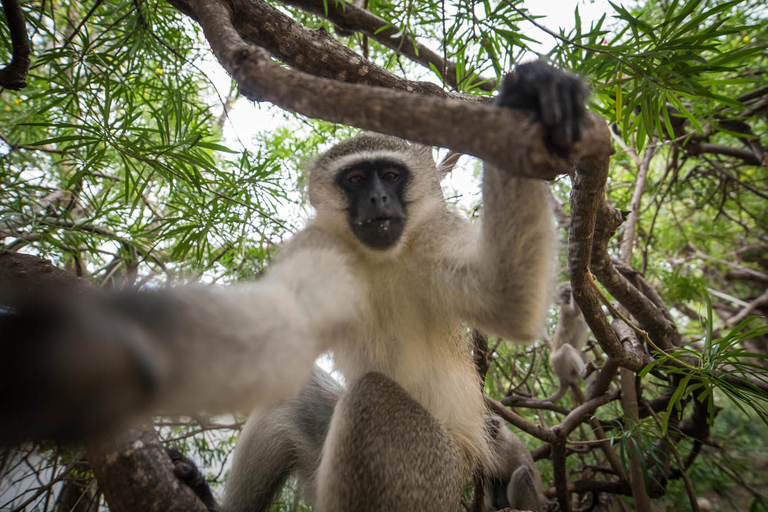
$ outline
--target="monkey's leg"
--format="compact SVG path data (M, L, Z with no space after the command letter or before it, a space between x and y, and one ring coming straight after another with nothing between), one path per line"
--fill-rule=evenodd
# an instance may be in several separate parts
M298 435L295 430L289 404L279 403L266 412L262 418L253 417L249 419L241 434L236 448L231 472L222 509L225 512L260 512L268 510L274 498L280 491L297 464L296 439Z
M463 460L446 432L423 406L414 400L396 383L387 377L377 373L369 373L353 384L340 401L334 413L328 438L324 449L319 473L317 510L324 512L348 512L364 510L371 512L385 512L415 510L426 512L442 512L456 509L464 484Z

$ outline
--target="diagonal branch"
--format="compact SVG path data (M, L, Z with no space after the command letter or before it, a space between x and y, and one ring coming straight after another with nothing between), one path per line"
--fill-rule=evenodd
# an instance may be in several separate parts
M593 333L606 353L616 365L638 371L649 362L648 356L644 353L625 348L612 328L601 308L601 300L595 286L591 271L595 246L608 239L623 220L619 212L605 203L605 190L609 169L610 152L580 158L571 195L571 215L572 221L569 229L568 266L574 297ZM603 125L602 139L598 143L613 150L610 145L611 135L607 127ZM598 217L603 221L598 225Z

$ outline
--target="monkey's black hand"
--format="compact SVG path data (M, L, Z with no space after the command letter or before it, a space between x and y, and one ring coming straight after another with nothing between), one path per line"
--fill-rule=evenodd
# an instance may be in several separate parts
M207 481L194 462L189 458L183 455L178 449L171 448L166 450L174 465L174 475L186 485L190 488L206 507L209 512L218 512L220 509L218 504Z
M27 439L53 438L67 440L84 438L116 425L127 416L145 407L155 389L158 374L143 332L136 323L107 306L103 297L96 294L70 295L49 294L45 297L36 297L5 302L0 310L0 408L0 444L13 443Z
M581 79L575 75L555 68L543 62L534 62L518 66L515 71L508 74L503 81L497 103L500 106L532 112L536 120L540 122L545 130L545 142L549 150L560 156L566 156L575 142L580 139L584 128L586 115L585 106L588 90Z

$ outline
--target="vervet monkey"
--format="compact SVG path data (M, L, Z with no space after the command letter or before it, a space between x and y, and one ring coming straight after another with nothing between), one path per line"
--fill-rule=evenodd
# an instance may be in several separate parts
M62 333L82 339L113 339L116 349L137 360L136 377L127 371L120 378L141 380L151 403L168 411L204 408L213 411L255 406L295 396L310 377L315 359L329 349L347 385L333 412L316 477L318 511L369 511L418 510L428 512L454 510L472 469L491 460L484 420L487 414L467 340L462 334L463 322L510 340L528 341L541 334L555 261L555 234L547 183L486 164L483 175L483 209L480 222L472 223L449 207L443 196L431 148L380 135L361 135L334 146L316 160L309 171L309 199L317 214L304 229L288 241L260 281L224 288L195 286L114 296L92 301L84 312L60 316L65 325L44 333L50 337ZM579 78L539 62L522 65L504 81L497 103L500 108L527 109L542 126L546 145L556 154L567 155L584 130L586 89ZM226 512L251 510L250 489L245 484L227 495ZM260 462L244 453L239 469L247 474ZM521 157L522 174L536 176L535 162ZM15 316L13 322L24 322L24 314ZM143 398L127 395L130 404Z
M552 367L560 382L560 386L555 394L542 400L554 402L560 400L569 388L575 387L578 395L580 395L579 383L586 378L588 356L582 352L587 340L588 326L579 307L573 298L570 283L564 282L558 285L556 296L556 301L559 306L559 315L556 330L552 342L550 360Z
M540 333L553 266L554 232L545 183L530 179L507 176L501 170L486 165L483 182L484 209L480 226L471 224L446 206L431 149L388 137L364 135L335 146L316 160L309 173L309 198L318 213L308 227L289 242L271 273L302 271L295 259L301 255L328 256L323 264L336 274L332 281L314 275L315 285L339 287L331 297L296 284L312 308L308 311L321 328L312 332L328 333L322 348L333 348L335 364L349 384L334 411L316 479L318 510L449 510L455 508L468 475L477 464L491 461L484 425L485 410L467 340L460 333L462 321L513 340L528 340ZM497 103L507 106L534 105L542 110L556 108L559 116L575 115L566 128L552 125L548 141L577 138L582 128L585 91L579 81L544 64L521 65L514 80L507 80ZM225 512L247 511L255 507L245 484L227 491ZM342 315L334 308L319 317L315 312L317 300L333 300L333 304L354 305ZM238 453L240 472L258 467L258 459ZM537 95L546 77L548 99L568 105L567 110L541 101ZM328 315L337 315L339 322L328 322ZM542 119L550 118L551 112L541 112Z
M509 508L516 510L531 510L535 511L544 510L546 505L541 478L530 453L524 444L512 433L499 416L491 415L488 420L488 429L491 439L490 443L492 455L491 464L486 468L487 474L487 486L485 500L485 505L488 512Z

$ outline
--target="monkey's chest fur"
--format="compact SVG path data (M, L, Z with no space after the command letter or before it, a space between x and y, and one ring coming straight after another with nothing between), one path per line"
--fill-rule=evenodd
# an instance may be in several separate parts
M349 383L372 371L384 374L396 381L413 398L423 405L447 431L471 465L484 458L487 450L483 424L485 409L467 338L461 333L461 321L435 306L440 302L434 300L437 290L430 276L419 263L399 259L396 265L378 264L374 273L361 265L356 271L366 286L366 297L363 316L366 320L350 332L347 342L333 353L336 364Z

